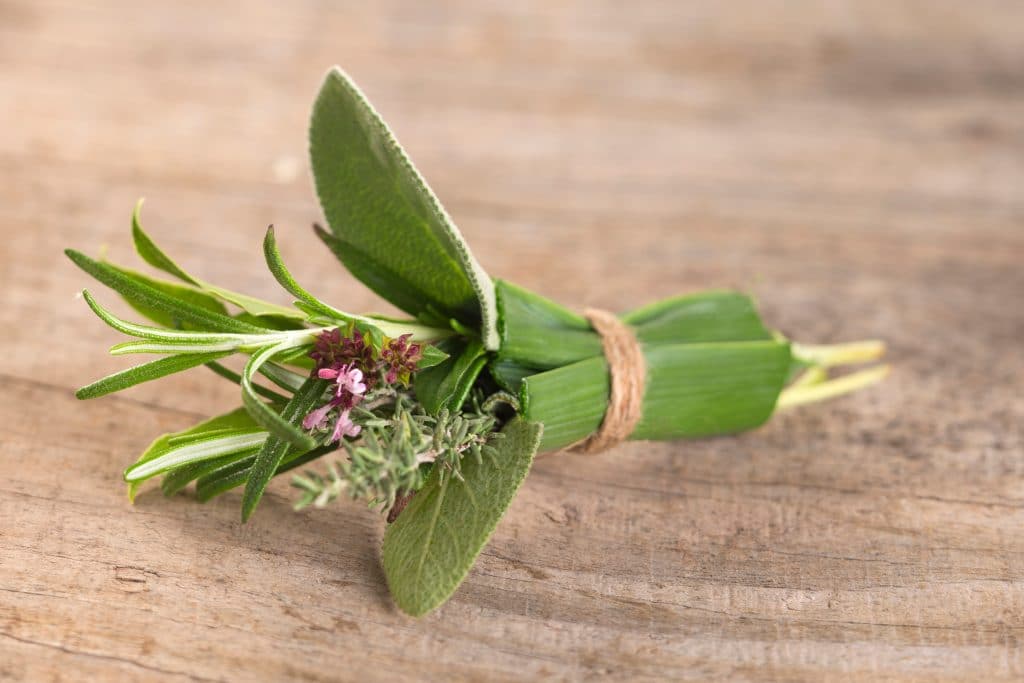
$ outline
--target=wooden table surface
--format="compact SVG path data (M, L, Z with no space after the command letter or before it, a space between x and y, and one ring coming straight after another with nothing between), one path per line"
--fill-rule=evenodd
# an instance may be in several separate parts
M1024 3L1004 1L648 2L274 2L252 3L0 0L0 419L0 679L21 680L821 680L1019 680L1024 674L1024 76ZM130 262L129 212L137 197L147 196L146 226L178 259L209 281L287 303L262 264L260 241L266 224L275 223L287 262L329 300L352 311L382 307L317 244L308 226L320 216L308 176L304 135L311 100L325 69L336 62L349 70L388 119L490 271L573 305L617 309L704 287L738 287L755 293L768 321L799 341L830 342L876 337L887 339L895 372L879 389L781 415L742 437L660 444L633 443L597 457L567 455L540 460L477 566L447 606L416 622L390 604L378 560L383 519L355 503L295 514L288 482L277 480L252 523L240 525L238 494L201 506L187 495L168 500L153 492L128 505L119 473L154 436L237 404L237 391L201 370L90 403L76 402L71 390L126 364L103 353L117 338L75 296L88 280L60 255L66 245Z

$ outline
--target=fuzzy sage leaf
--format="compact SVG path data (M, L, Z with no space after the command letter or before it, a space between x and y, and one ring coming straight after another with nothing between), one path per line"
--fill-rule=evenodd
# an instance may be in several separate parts
M383 549L383 565L391 593L397 605L412 616L422 616L447 600L465 577L501 519L527 474L540 442L543 426L516 418L502 430L503 438L495 442L492 452L484 454L482 463L467 457L461 467L462 479L444 475L444 468L435 468L424 486L385 534Z
M314 104L310 130L310 154L317 193L330 228L339 243L336 253L345 265L371 289L413 315L420 316L433 304L446 315L480 330L481 338L488 349L498 348L497 321L493 284L470 251L468 245L388 127L353 82L337 66L329 71Z

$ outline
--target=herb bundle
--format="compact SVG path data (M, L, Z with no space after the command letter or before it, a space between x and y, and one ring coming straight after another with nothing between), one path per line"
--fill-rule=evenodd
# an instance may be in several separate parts
M272 477L291 471L298 507L323 506L340 497L359 498L389 514L382 561L394 600L406 612L421 616L444 602L463 580L527 474L536 453L563 449L602 450L624 439L671 439L731 433L759 426L778 409L840 395L880 380L887 370L883 365L830 378L831 367L877 360L885 349L879 341L815 347L793 343L764 326L749 296L729 291L703 292L657 302L616 317L598 310L580 314L511 283L491 280L381 118L341 70L330 70L313 107L309 147L316 187L329 229L315 226L316 234L354 276L411 317L352 314L326 303L302 286L280 258L273 229L268 229L262 246L269 271L296 302L287 308L215 286L187 272L158 247L141 226L139 205L132 216L132 235L140 258L173 279L155 277L67 250L68 256L92 277L119 293L150 325L123 320L85 291L84 300L104 322L133 339L112 347L111 354L155 354L159 357L79 389L78 398L93 398L201 365L240 387L242 406L183 431L161 436L123 473L133 499L142 483L159 476L166 496L193 485L201 502L242 486L242 519L251 517ZM221 362L235 354L245 359L238 372Z

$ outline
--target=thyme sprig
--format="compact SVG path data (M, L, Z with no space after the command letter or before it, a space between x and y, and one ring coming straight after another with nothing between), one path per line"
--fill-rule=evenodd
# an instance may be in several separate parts
M362 427L360 439L342 443L347 458L328 462L325 475L309 470L292 478L292 485L303 493L295 504L296 509L312 506L323 507L345 493L354 499L364 499L383 509L391 509L398 498L418 491L433 468L439 469L443 476L453 476L461 480L461 465L464 457L472 457L481 464L485 454L493 456L492 442L501 436L495 431L496 419L490 415L475 413L452 414L445 408L436 416L429 415L408 393L397 393L385 410L356 409L354 421Z

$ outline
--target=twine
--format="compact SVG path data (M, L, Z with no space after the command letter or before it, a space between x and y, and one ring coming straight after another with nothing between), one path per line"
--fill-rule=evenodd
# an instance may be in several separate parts
M646 366L641 347L632 329L611 313L598 309L586 309L584 315L601 338L604 354L609 367L610 379L610 393L608 406L598 431L570 449L574 451L586 454L596 454L609 449L628 439L641 419L646 376Z

